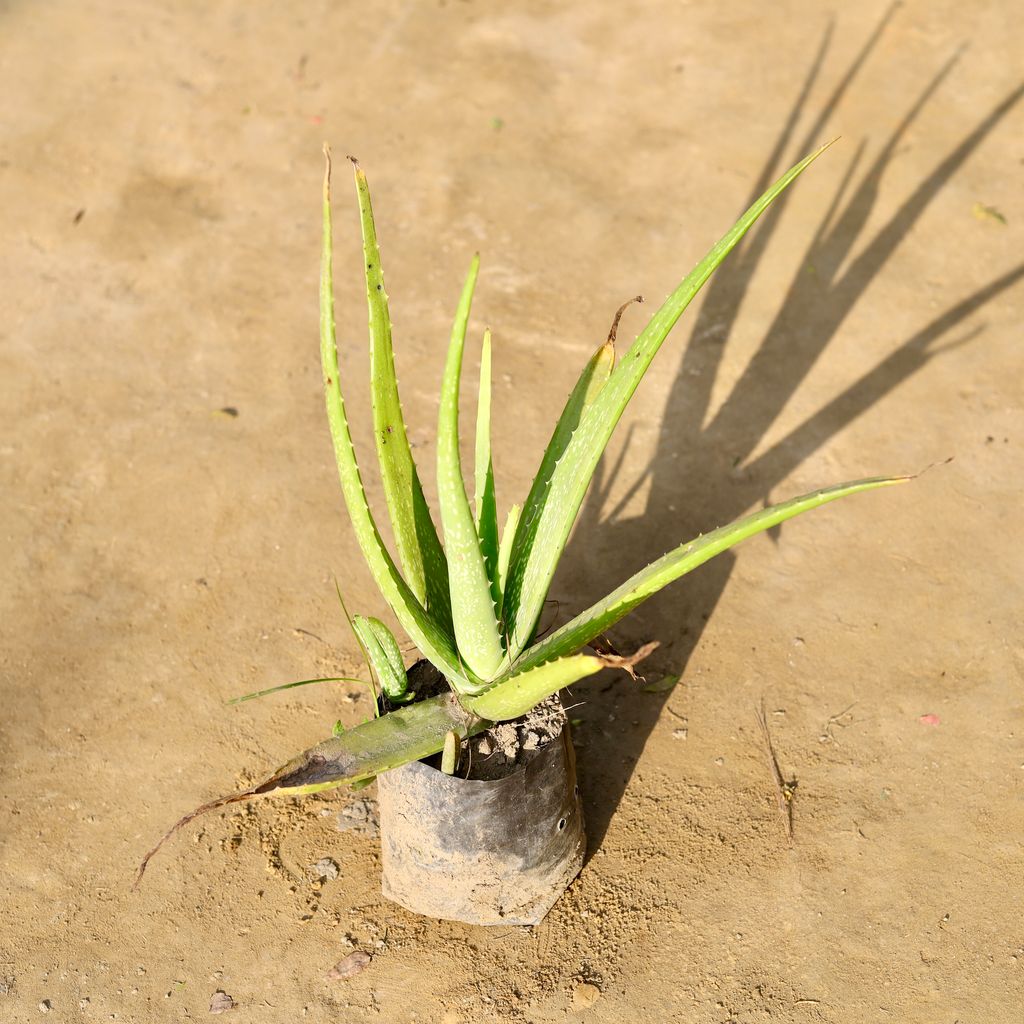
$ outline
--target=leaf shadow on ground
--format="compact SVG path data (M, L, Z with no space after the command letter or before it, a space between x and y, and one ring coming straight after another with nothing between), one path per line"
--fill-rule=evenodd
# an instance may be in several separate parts
M711 414L712 387L744 300L795 191L785 191L707 285L677 373L671 385L653 456L613 506L608 505L628 459L629 433L617 460L602 459L565 556L568 575L584 583L574 591L570 614L599 600L610 588L675 545L727 522L768 500L774 489L832 437L937 356L977 340L985 325L964 323L984 305L1024 277L1022 263L950 307L893 347L889 355L849 384L842 393L754 458L753 453L809 371L840 331L854 305L946 184L1024 94L1020 85L989 112L931 171L872 234L866 228L878 209L882 179L921 112L936 95L961 56L957 52L941 67L893 128L870 165L857 177L869 143L859 144L775 316L747 366L722 404ZM630 680L606 674L574 696L581 706L572 711L593 739L579 753L591 855L599 848L649 735L662 714L669 694L638 694ZM648 674L683 672L731 575L736 556L728 551L649 602L618 628L619 641L658 638L663 642ZM835 111L864 68L895 11L895 4L884 16L804 132L798 135L826 60L834 28L830 23L780 134L742 208L752 203L785 168L820 142ZM648 491L641 514L624 518L622 510L644 486Z

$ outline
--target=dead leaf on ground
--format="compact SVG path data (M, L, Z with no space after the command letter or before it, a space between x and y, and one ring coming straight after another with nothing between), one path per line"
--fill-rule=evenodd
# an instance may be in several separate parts
M1007 219L997 208L979 202L975 202L972 208L972 212L976 219L984 221L988 221L997 223L1003 226L1007 226Z
M645 693L665 693L671 691L680 681L681 677L677 674L670 674L664 676L660 679L642 686L641 691Z

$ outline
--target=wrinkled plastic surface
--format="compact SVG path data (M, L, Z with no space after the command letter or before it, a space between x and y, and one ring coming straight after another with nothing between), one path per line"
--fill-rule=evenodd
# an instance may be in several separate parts
M385 897L421 915L483 925L537 925L580 871L586 847L583 818L576 780L574 755L567 721L560 734L509 775L498 780L467 780L445 774L419 761L381 774L378 779L383 869L382 887Z

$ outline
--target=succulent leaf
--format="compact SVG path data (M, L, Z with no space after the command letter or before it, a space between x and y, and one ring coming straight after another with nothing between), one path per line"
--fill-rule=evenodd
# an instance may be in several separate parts
M606 385L588 408L553 469L540 500L525 509L513 550L504 608L513 658L531 641L556 568L596 466L621 415L652 360L671 329L706 280L769 205L826 147L822 147L786 172L743 215L695 267L661 306L613 371Z
M514 667L513 672L523 671L578 650L665 586L738 543L800 514L845 496L908 481L911 477L889 477L858 480L815 491L757 511L678 547L637 573L606 597L527 650Z
M458 421L459 386L467 323L479 267L479 258L474 256L463 290L452 331L442 386L438 426L437 464L438 494L448 562L452 618L458 653L473 674L483 680L489 680L499 673L504 657L495 611L495 606L472 510L468 501L460 463Z
M632 655L626 656L615 654L575 654L516 672L508 678L497 683L481 695L464 700L464 704L475 714L493 721L511 720L522 716L539 703L559 691L605 668L622 668L635 678L633 668L658 646L656 641L643 646Z
M353 619L353 627L372 664L384 692L392 702L401 702L406 696L408 681L404 663L398 643L388 627L378 618L356 615Z
M491 420L491 333L489 329L484 332L481 354L475 453L475 521L486 572L490 584L493 603L496 609L500 599L498 579L498 551L499 545L496 500L492 459L490 426Z
M330 156L325 147L327 162L323 194L323 242L320 285L320 349L328 420L343 494L357 540L366 562L383 596L416 646L437 666L454 685L472 687L474 681L461 664L450 638L422 606L403 579L383 542L367 502L353 446L340 384L334 317L330 196Z
M410 590L449 634L451 629L446 559L426 502L412 456L398 392L392 343L392 328L367 178L357 163L353 161L362 232L366 289L369 317L371 390L375 439L385 497L399 558Z
M603 659L596 655L577 654L551 661L515 674L509 678L498 683L481 695L466 700L467 707L477 714L492 721L503 721L518 718L543 700L562 689L600 671L605 665Z
M526 548L525 538L529 536L541 513L548 496L554 471L565 452L586 410L605 386L614 367L615 359L614 338L602 344L588 361L568 398L550 439L515 528L515 533L510 537L503 536L502 543L511 543L509 565L522 557ZM502 606L507 607L503 585Z
M521 506L513 504L508 511L499 546L496 582L497 582L498 598L496 608L499 618L503 619L502 611L505 587L513 544L521 513Z

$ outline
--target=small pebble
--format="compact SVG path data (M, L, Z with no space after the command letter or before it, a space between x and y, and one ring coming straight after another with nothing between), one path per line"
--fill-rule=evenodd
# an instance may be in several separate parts
M41 1013L48 1013L52 1009L52 1005L50 999L44 999L39 1003L38 1008Z
M313 869L318 878L330 880L338 879L339 874L339 868L336 862L332 858L324 857L313 865Z
M231 1010L235 1005L233 999L222 990L218 990L212 997L210 1002L209 1011L212 1014L219 1014Z
M674 739L686 740L688 735L688 728L678 728L673 730L672 735Z
M368 967L372 959L371 955L363 951L356 950L337 963L325 975L326 980L338 980L350 978L360 973Z
M574 1010L583 1010L591 1008L597 1001L601 994L600 990L597 986L590 983L581 982L576 985L572 994L572 1006Z

